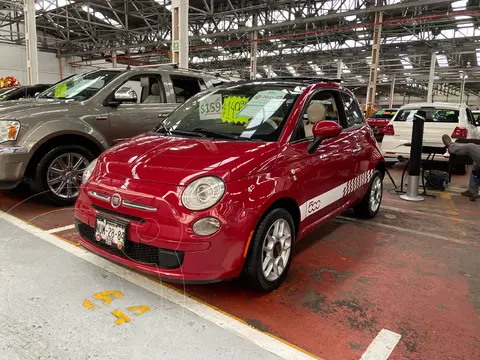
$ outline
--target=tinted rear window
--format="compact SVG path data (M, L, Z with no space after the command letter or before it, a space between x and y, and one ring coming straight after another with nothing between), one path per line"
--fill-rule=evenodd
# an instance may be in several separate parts
M393 110L381 109L374 113L370 118L371 118L392 119L397 112L397 110Z
M452 123L458 123L459 115L459 110L434 109L422 109L426 114L426 122ZM395 119L396 122L406 122L413 121L413 116L421 109L406 109L399 111Z

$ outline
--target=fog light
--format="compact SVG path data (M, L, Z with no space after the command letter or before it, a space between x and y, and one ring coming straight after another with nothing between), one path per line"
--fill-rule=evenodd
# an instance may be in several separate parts
M213 234L217 232L220 228L220 222L218 219L211 217L207 217L199 220L194 223L193 228L194 233L201 236L208 236Z

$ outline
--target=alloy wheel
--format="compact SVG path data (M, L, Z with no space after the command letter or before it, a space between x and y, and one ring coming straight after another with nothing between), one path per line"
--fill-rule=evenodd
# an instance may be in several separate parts
M376 212L380 206L382 195L382 182L381 178L377 176L373 181L370 193L370 197L369 202L372 213Z
M47 169L47 183L49 188L53 194L63 199L70 199L75 198L78 196L82 180L83 173L90 162L88 160L85 156L77 153L65 153L54 159Z
M269 281L275 281L283 274L288 263L290 256L292 241L292 232L289 223L284 219L277 219L271 226L268 231L263 243L262 266L263 276Z

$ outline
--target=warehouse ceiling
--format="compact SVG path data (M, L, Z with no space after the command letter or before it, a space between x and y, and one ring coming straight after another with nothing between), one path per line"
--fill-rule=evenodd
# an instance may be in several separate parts
M426 93L432 51L437 53L435 91L452 94L458 92L462 76L466 76L466 89L475 95L480 92L480 21L480 0L445 1L441 0L331 0L323 1L301 0L190 0L189 20L190 38L190 62L192 67L248 76L253 31L257 31L259 76L266 76L268 64L272 66L273 75L313 75L325 77L337 77L338 61L342 60L342 78L350 85L363 92L368 82L375 11L383 11L381 54L378 79L380 92L387 92L394 76L398 88L413 95ZM117 52L118 62L134 64L167 63L169 58L171 23L171 0L104 0L86 1L64 0L36 0L39 47L57 52L61 56L78 56L88 64L95 64L96 59L109 60L113 49ZM0 41L24 43L20 25L23 21L22 1L0 0Z

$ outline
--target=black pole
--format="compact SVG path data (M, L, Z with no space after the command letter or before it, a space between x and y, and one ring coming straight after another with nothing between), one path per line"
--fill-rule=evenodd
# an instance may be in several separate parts
M408 173L408 178L407 193L400 196L402 199L410 201L421 201L425 199L418 195L418 191L421 166L422 154L423 140L424 124L426 115L425 111L421 110L414 115L413 124L410 155Z
M409 167L409 176L419 176L420 174L423 142L424 124L426 115L425 111L420 110L414 115L413 124L413 128L411 142L410 158Z

